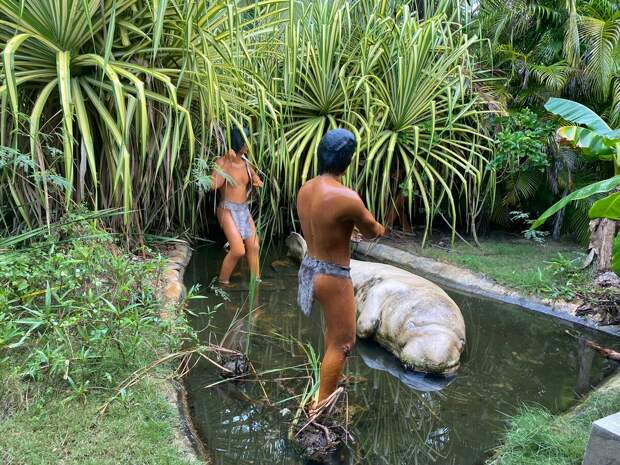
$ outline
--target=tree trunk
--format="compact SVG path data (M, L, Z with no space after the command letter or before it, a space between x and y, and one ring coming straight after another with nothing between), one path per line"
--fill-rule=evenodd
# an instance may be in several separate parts
M558 213L555 218L553 229L552 238L554 240L559 241L561 237L561 232L564 220L565 212L566 208L562 208Z
M608 219L596 219L591 221L589 226L591 234L589 249L590 262L595 256L598 257L597 264L597 272L605 272L610 270L611 266L613 243L616 233L617 223Z
M386 215L386 225L391 228L398 222L404 233L413 233L413 228L409 220L405 197L399 192L394 201L389 201L388 211Z

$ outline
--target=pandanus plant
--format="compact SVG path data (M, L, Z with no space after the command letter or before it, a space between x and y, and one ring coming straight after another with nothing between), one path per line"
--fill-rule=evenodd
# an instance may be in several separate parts
M32 158L37 165L39 176L31 180L24 176L16 162L10 161L0 173L0 197L27 226L49 222L53 212L69 209L74 202L87 202L92 208L121 207L124 212L126 226L165 229L173 222L188 224L196 210L195 201L186 195L195 156L206 157L209 151L209 138L215 124L232 125L255 112L253 103L261 99L259 92L249 105L246 80L234 65L237 55L250 53L243 47L243 35L261 36L280 21L281 13L289 7L288 1L270 0L249 3L154 0L0 0L0 48L2 52L0 71L0 146ZM66 180L54 206L49 203L48 181L54 172ZM53 146L51 154L45 146Z
M353 130L358 138L358 149L344 181L360 193L371 210L383 220L399 195L404 197L413 216L423 218L426 238L435 218L442 214L454 229L460 208L467 224L471 224L476 204L483 195L485 168L491 143L485 135L482 118L488 110L474 89L480 84L483 75L476 65L472 51L479 41L466 35L451 13L449 1L440 2L432 9L424 9L430 16L422 20L407 2L335 1L318 0L301 4L285 27L283 66L274 70L271 66L258 66L256 71L264 82L271 82L281 108L281 128L269 156L257 156L259 166L269 177L281 181L270 190L272 206L291 212L294 208L295 195L301 184L316 173L318 144L325 131L340 126Z
M617 227L616 221L620 221L620 193L617 188L620 184L620 129L612 130L601 117L585 106L576 102L559 98L550 98L544 108L574 125L560 127L557 131L557 140L562 144L567 144L579 150L579 153L589 160L613 163L614 177L591 184L573 192L549 208L533 223L532 228L538 228L549 218L562 209L570 202L604 194L608 195L594 202L589 211L589 217L593 220L603 220L600 226L593 231L596 236L592 238L591 244L598 246L599 262L598 270L602 271L611 266L616 273L620 273L620 232L613 240Z
M0 141L0 222L33 226L49 223L59 213L80 201L96 208L120 207L124 213L124 227L133 232L192 228L214 210L200 207L205 196L194 186L209 187L203 180L226 135L221 129L244 123L252 127L251 160L267 181L260 193L261 221L281 232L294 218L295 195L301 184L317 172L316 148L325 131L337 126L348 127L358 135L359 147L345 182L358 190L376 215L384 217L395 198L406 198L413 217L423 218L427 233L438 215L455 227L458 217L473 225L486 191L487 156L491 144L482 121L488 107L477 92L484 78L473 53L479 42L466 34L457 17L457 0L416 2L418 12L407 1L339 0L270 0L230 2L199 2L191 0L0 0ZM24 175L25 158L39 176ZM65 181L51 196L51 179Z

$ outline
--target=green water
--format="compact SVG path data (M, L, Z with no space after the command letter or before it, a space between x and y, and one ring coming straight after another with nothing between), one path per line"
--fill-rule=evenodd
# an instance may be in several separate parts
M405 371L391 355L373 343L359 341L348 363L348 403L351 416L350 430L356 443L333 463L409 465L439 464L470 465L481 464L498 441L506 423L506 416L515 413L523 404L544 406L555 412L566 410L583 394L615 369L617 365L600 357L567 332L579 333L604 345L618 347L612 338L513 307L455 293L450 293L463 313L467 330L467 343L458 375L450 379L434 378ZM277 368L292 367L284 371L261 375L262 385L252 380L242 383L221 382L221 376L209 365L201 362L191 373L186 383L191 397L193 419L217 465L250 464L270 465L303 463L286 439L295 400L286 400L301 393L305 382L305 359L296 340L322 348L321 311L316 307L310 318L305 318L295 306L297 284L295 264L287 263L282 249L273 249L264 257L263 276L266 282L256 294L251 318L243 318L231 327L231 320L247 315L249 306L241 275L233 277L241 289L228 292L228 299L207 289L216 274L224 251L217 247L205 247L196 251L186 273L186 285L201 284L209 299L192 302L192 312L199 313L210 307L215 312L194 317L191 323L197 330L211 324L213 342L227 332L225 344L233 348L249 348L248 353L256 371L260 373Z

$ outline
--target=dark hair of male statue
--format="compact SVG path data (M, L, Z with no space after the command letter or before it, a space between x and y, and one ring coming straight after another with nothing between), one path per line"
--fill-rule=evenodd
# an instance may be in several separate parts
M242 132L238 127L234 127L231 131L231 148L237 155L246 144L246 141L249 137L249 130L244 127Z
M320 142L318 149L318 174L325 174L342 175L346 170L350 164L356 148L356 139L353 133L345 129L338 128L329 131L324 135Z

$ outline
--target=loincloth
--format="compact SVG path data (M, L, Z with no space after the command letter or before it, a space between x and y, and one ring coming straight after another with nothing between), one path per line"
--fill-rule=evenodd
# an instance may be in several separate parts
M345 266L340 265L320 260L306 255L301 264L298 275L298 304L302 311L306 316L310 315L314 298L314 278L319 274L341 278L350 279L350 268Z
M239 203L225 200L220 203L219 207L230 211L234 223L242 239L245 240L251 238L254 233L252 226L250 209L247 202Z

